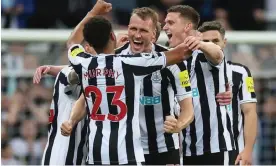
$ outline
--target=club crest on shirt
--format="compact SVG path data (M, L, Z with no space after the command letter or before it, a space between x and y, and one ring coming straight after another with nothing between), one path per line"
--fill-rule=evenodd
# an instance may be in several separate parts
M162 78L160 72L157 71L157 72L152 73L152 77L151 78L152 82L158 83L161 82Z

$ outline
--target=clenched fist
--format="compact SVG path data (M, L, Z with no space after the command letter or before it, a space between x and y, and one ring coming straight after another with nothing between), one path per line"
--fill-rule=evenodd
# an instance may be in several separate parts
M72 132L73 128L73 125L71 121L69 120L64 122L63 122L61 126L61 134L64 136L70 136Z
M176 133L180 132L180 130L177 126L177 120L174 116L170 115L171 116L166 116L166 119L164 123L164 128L165 132L170 133Z
M97 3L96 3L91 11L93 14L98 15L103 15L111 11L112 9L112 4L110 3L108 3L103 0L98 0Z

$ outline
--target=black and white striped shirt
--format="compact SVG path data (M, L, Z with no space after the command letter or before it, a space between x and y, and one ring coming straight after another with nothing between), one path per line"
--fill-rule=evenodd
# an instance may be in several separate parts
M165 117L169 115L174 115L174 105L175 107L174 97L176 96L179 101L192 96L191 93L190 83L186 67L183 63L178 65L173 65L165 68L160 71L157 71L147 76L143 79L141 84L140 105L139 109L140 119L141 138L143 149L145 154L166 152L172 150L179 149L179 138L177 133L172 134L164 132L164 125ZM122 47L116 50L116 53L121 54L132 54L129 42ZM152 44L152 51L157 52L166 51L167 49L159 45Z
M87 159L89 164L132 164L139 163L144 161L144 156L143 149L141 145L139 122L139 101L141 80L147 75L163 68L166 64L166 58L163 53L149 54L144 53L132 55L109 55L101 54L93 57L89 54L85 53L83 48L79 45L73 45L69 51L68 57L74 69L79 76L85 93L86 99L90 114L91 119L89 123L88 154L88 158Z
M240 105L246 103L256 103L257 101L255 92L254 87L254 83L253 78L249 69L245 66L241 64L228 61L229 62L227 62L230 66L232 70L232 84L233 82L232 90L233 96L232 103L231 108L232 106L233 126L233 131L236 148L237 151L240 152L244 149L244 115L241 109Z
M60 130L61 124L69 119L73 106L75 102L79 97L81 88L79 85L70 85L68 79L69 73L73 70L72 67L64 67L58 75L55 82L52 102L49 114L49 124L48 141L43 154L42 165L79 165L84 163L86 155L86 146L85 148L87 129L87 121L83 120L79 122L73 130L71 137L65 137L62 135Z
M204 55L201 51L193 51L193 56L183 63L187 64L190 75L191 85L193 97L193 103L194 107L195 119L190 125L190 126L183 130L182 140L183 148L183 156L190 156L201 155L207 152L214 153L224 151L229 151L235 148L232 130L232 117L230 113L226 108L226 106L220 106L216 100L215 95L221 92L225 92L226 88L225 84L228 82L229 74L232 71L226 67L225 59L219 65L215 66L208 62Z

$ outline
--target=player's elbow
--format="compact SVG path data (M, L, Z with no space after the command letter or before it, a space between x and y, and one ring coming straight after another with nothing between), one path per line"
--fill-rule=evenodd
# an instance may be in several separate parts
M221 63L224 57L223 52L219 49L215 52L214 60L213 64L214 62L216 66L217 65Z

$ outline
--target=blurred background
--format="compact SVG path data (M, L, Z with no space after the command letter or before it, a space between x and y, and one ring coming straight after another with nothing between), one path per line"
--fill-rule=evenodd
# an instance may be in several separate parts
M40 85L34 85L31 80L35 70L38 66L47 64L56 65L66 65L68 62L66 53L65 42L69 35L72 28L76 26L91 8L96 0L1 0L1 10L2 42L1 51L1 149L1 164L18 164L31 165L39 164L47 139L48 112L53 90L54 77L44 77ZM106 0L113 4L113 10L108 17L113 23L115 30L126 30L130 15L133 8L147 6L151 7L159 13L160 21L163 25L167 9L172 5L183 4L192 6L200 13L202 22L216 19L222 22L228 32L229 43L225 51L228 60L241 63L249 67L255 79L255 88L258 99L259 131L254 153L254 164L267 165L276 164L276 31L276 0ZM158 43L165 44L167 39L163 33ZM37 31L36 29L53 29L58 31ZM32 31L22 31L28 29Z

